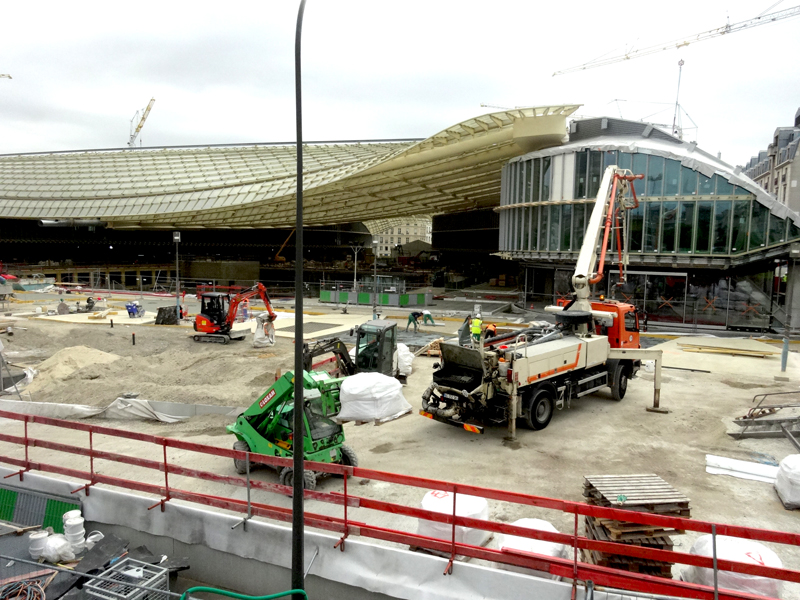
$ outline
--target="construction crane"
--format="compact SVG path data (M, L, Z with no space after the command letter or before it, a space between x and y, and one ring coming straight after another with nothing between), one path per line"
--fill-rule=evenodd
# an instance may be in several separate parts
M131 120L131 131L128 143L128 147L135 147L136 140L155 102L155 98L152 97L146 108L141 111L137 111L133 118ZM134 123L141 113L141 118L138 122L138 124L134 130Z
M619 62L644 56L671 49L679 49L691 44L767 24L793 17L800 16L800 5L768 14L758 16L748 20L714 29L666 43L659 44L636 50L632 50L624 54L611 57L598 59L573 67L552 73L555 76L605 66Z

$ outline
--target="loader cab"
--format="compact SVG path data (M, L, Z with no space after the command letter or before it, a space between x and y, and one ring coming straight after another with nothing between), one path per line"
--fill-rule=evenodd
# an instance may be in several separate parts
M397 347L397 323L384 320L371 320L357 328L356 352L355 361L358 372L377 372L389 376L394 376L394 354Z

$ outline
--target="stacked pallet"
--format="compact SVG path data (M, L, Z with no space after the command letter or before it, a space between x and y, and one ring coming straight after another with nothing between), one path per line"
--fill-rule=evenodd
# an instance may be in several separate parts
M656 475L652 474L636 475L609 475L585 477L583 494L588 504L655 514L683 517L690 517L689 499ZM664 550L672 550L673 544L671 536L686 533L681 530L642 524L633 522L589 517L585 517L585 537L594 540L619 543ZM670 578L673 563L588 550L583 550L584 562L644 574Z

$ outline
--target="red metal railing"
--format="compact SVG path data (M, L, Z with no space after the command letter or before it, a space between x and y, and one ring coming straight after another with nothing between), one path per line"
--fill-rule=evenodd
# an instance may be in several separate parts
M800 571L712 558L678 552L589 539L578 534L579 516L627 521L667 529L686 530L796 546L800 546L800 534L738 526L598 506L520 493L339 465L308 462L308 468L320 472L342 475L345 479L343 492L304 491L307 498L343 507L342 518L306 511L305 521L308 526L338 533L342 538L334 545L344 551L347 536L356 535L444 553L451 558L444 573L451 573L455 556L459 555L534 569L569 579L633 591L701 599L752 600L760 596L608 568L578 561L578 549L583 549L746 574L800 583ZM44 417L0 411L0 417L23 422L24 436L0 433L0 441L20 445L24 450L24 459L0 455L0 463L18 466L21 470L6 477L20 476L31 470L58 474L89 482L72 491L90 494L92 485L102 484L161 496L161 500L150 506L164 511L167 501L180 500L247 514L242 523L254 516L291 522L291 509L250 501L250 490L257 489L289 496L292 488L249 478L250 462L280 466L292 466L291 460L203 445L175 439ZM466 494L487 499L555 510L575 516L572 534L546 532L493 521L456 516L457 494ZM348 491L348 479L354 477L426 489L442 490L454 494L453 514L444 514L353 494ZM503 551L456 542L456 526L564 544L574 549L572 560L516 551ZM451 525L451 540L433 538L349 519L348 508L363 508ZM246 461L249 470L246 477L227 476L170 463L168 459L168 448ZM111 436L160 446L161 461L94 449L95 435ZM176 488L170 483L170 475L181 476L247 488L247 500L198 493ZM104 475L95 469L95 458L163 472L163 485ZM31 437L29 423L88 432L88 448ZM40 448L89 458L89 471L30 460L30 448Z

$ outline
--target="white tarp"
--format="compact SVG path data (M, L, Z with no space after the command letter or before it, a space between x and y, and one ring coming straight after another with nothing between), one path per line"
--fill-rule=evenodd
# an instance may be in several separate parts
M501 551L517 551L542 555L559 558L567 558L568 548L562 544L540 540L503 534L500 534L498 546ZM560 533L550 522L541 519L529 518L523 518L512 523L511 525L553 533ZM533 574L537 576L555 580L560 577L543 572L496 562L495 566L502 569L527 574Z
M786 457L781 461L775 481L774 486L782 502L786 508L793 509L800 508L800 454L794 454Z
M412 374L412 365L414 358L414 354L409 350L408 346L402 343L397 343L397 365L398 373L403 376L408 376Z
M712 455L706 455L706 472L712 474L719 474L769 483L773 483L778 471L778 467L747 461Z
M402 385L398 380L379 373L360 373L346 378L341 385L340 394L341 409L335 419L340 422L350 421L375 422L396 418L409 412L412 408L403 395L402 390Z
M778 568L782 568L782 562L776 553L759 542L726 536L716 536L716 558L745 563ZM741 573L718 571L718 587L776 598L780 597L782 581ZM688 582L710 586L714 585L713 569L690 566L683 570L682 579ZM713 556L711 535L703 535L696 539L691 549L691 554L709 557Z
M457 516L487 520L489 512L488 503L485 498L472 496L464 494L457 494L455 504ZM421 504L422 509L437 513L449 515L453 515L453 494L449 492L440 490L430 490L423 497ZM452 537L452 525L418 518L418 534L425 536L450 541ZM481 546L489 541L491 533L484 530L461 526L457 526L455 532L456 543Z
M11 400L0 400L0 407L5 411L64 419L76 418L80 419L98 416L116 419L146 419L169 423L184 421L190 417L184 416L171 415L155 410L147 400L134 398L118 398L105 407L98 407L85 405L42 402L23 402Z

